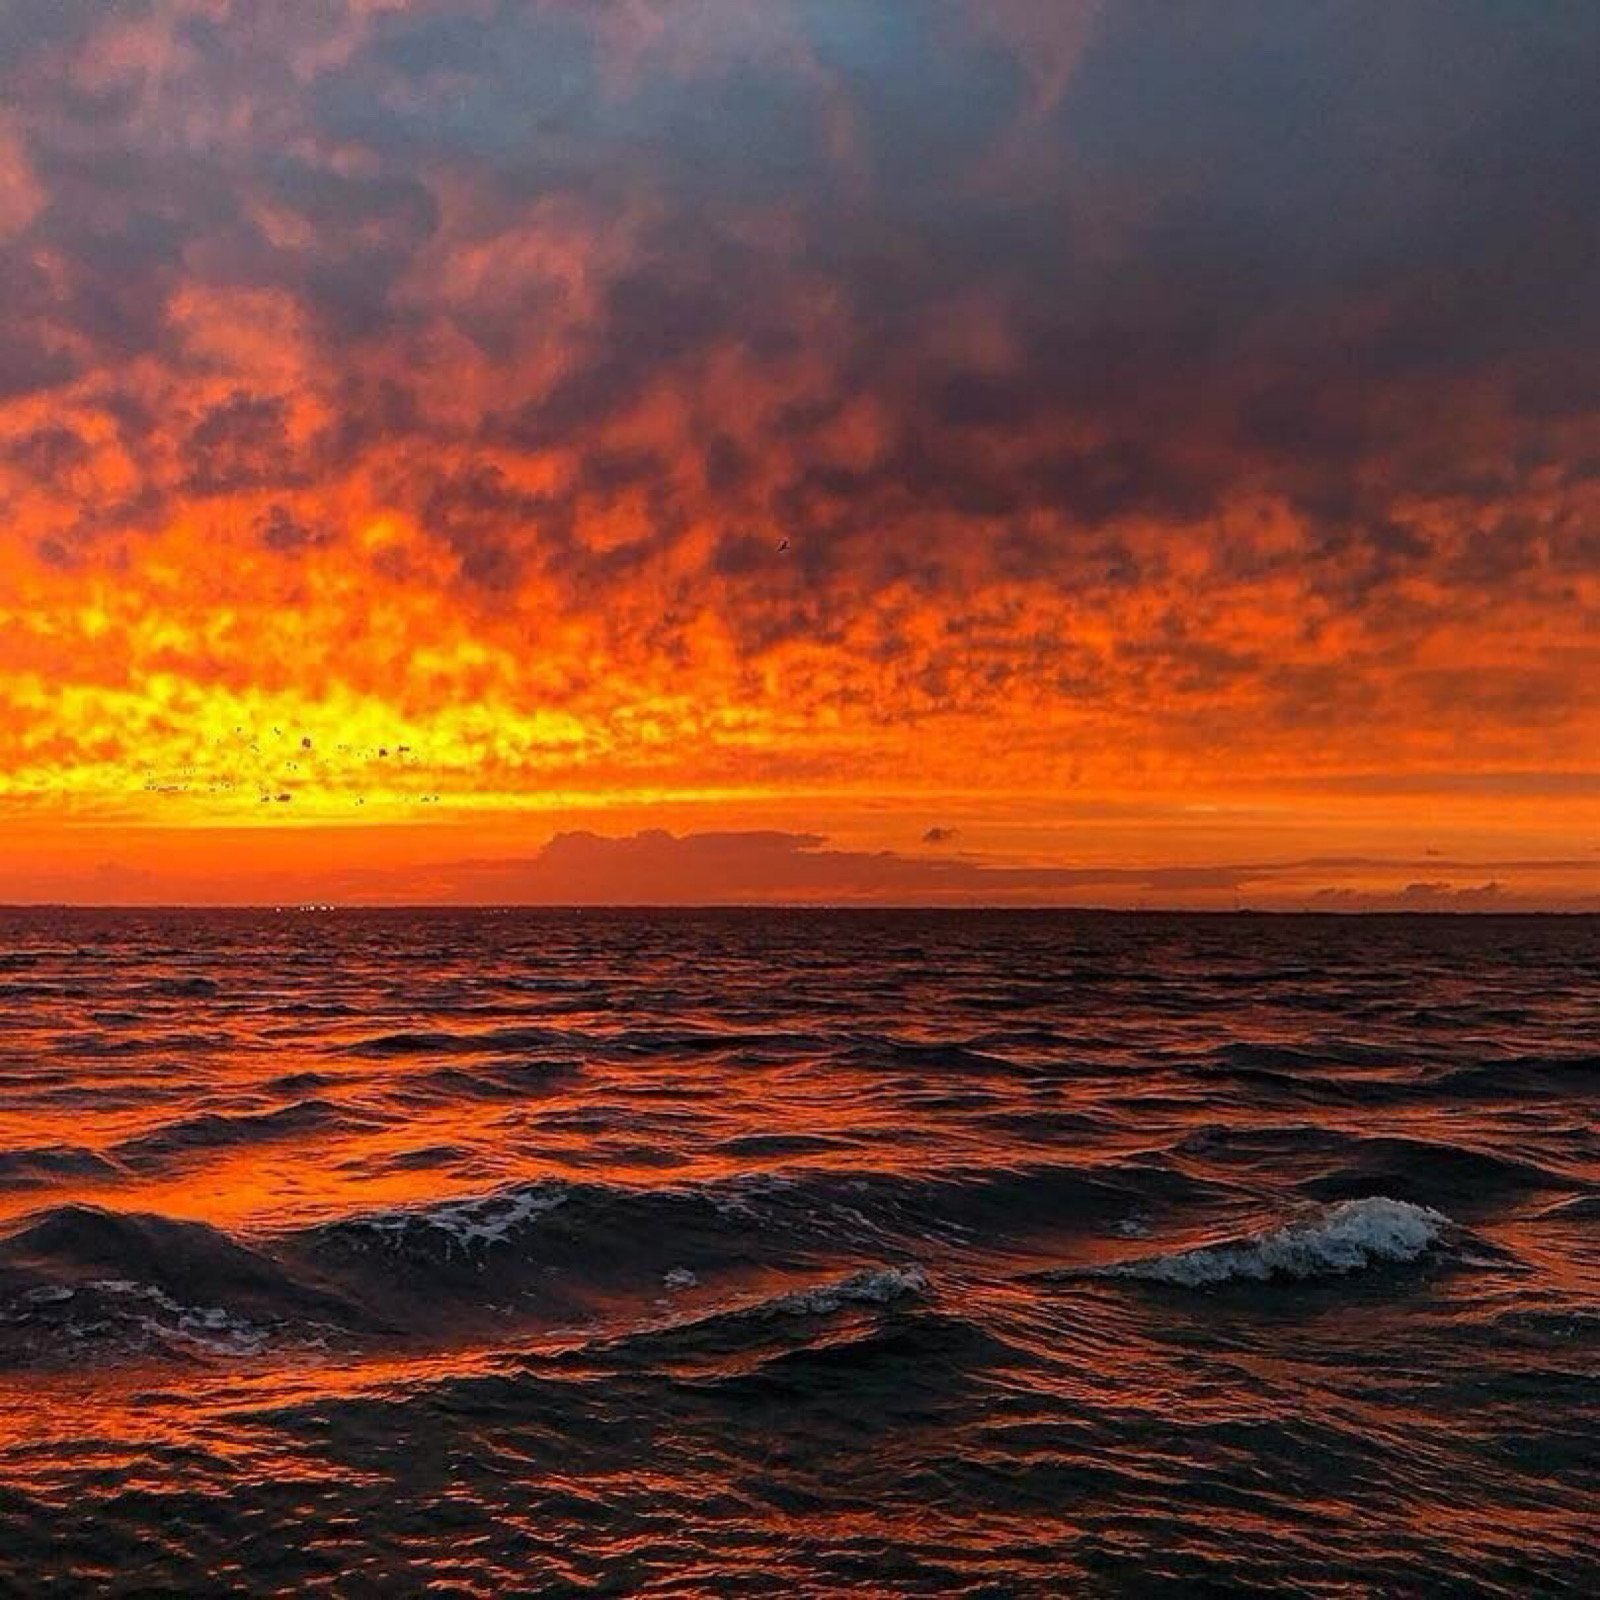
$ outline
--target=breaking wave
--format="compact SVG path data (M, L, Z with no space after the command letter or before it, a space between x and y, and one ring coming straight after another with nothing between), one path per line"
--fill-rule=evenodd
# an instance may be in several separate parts
M1408 1202L1375 1197L1325 1206L1312 1215L1230 1241L1132 1260L1103 1269L1106 1276L1140 1279L1191 1288L1208 1287L1241 1280L1304 1279L1343 1275L1384 1263L1412 1263L1438 1244L1451 1223L1442 1213Z

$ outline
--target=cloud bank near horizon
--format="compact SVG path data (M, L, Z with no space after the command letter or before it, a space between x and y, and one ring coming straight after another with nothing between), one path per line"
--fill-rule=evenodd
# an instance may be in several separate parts
M1212 909L1471 911L1600 911L1600 858L1479 861L1342 857L1191 866L1041 865L957 855L837 848L822 835L771 830L722 831L685 834L651 829L612 838L587 831L559 832L532 856L428 861L408 868L329 870L316 875L269 873L233 883L108 863L68 880L0 873L0 901L59 900L108 904L333 902L354 905L647 905L812 904L902 906L1089 906Z

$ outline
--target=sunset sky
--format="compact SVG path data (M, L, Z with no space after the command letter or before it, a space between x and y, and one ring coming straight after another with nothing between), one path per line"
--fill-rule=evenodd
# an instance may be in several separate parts
M865 0L0 0L0 901L737 901L1600 909L1600 8L1590 4Z

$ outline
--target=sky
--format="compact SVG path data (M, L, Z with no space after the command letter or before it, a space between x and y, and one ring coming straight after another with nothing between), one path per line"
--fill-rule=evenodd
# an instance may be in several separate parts
M0 0L0 900L90 902L791 901L1456 910L1600 908L1600 10L1585 0L1342 0L588 0Z

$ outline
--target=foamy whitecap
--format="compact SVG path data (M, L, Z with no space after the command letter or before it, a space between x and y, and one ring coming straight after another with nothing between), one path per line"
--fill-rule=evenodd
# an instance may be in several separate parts
M526 1223L564 1204L569 1191L560 1183L543 1183L485 1196L374 1212L353 1217L339 1225L341 1233L375 1236L390 1243L421 1236L435 1236L454 1249L486 1248L505 1242L512 1233Z
M864 1269L836 1282L779 1295L765 1302L758 1308L764 1315L828 1316L849 1304L880 1304L927 1292L928 1276L919 1266Z
M754 1171L737 1175L707 1192L712 1204L721 1215L737 1220L754 1220L758 1214L755 1202L782 1195L796 1187L797 1179L789 1173L768 1171Z
M1203 1287L1241 1279L1264 1281L1276 1277L1301 1279L1349 1273L1382 1262L1409 1263L1437 1244L1450 1219L1428 1207L1376 1196L1323 1207L1307 1217L1230 1242L1134 1260L1104 1269L1107 1275L1153 1280L1186 1287Z
M128 1350L184 1351L225 1356L248 1356L262 1353L270 1330L222 1307L187 1305L155 1285L124 1280L101 1279L85 1285L102 1315L64 1322L58 1333L66 1349L88 1340L92 1344L109 1343Z

